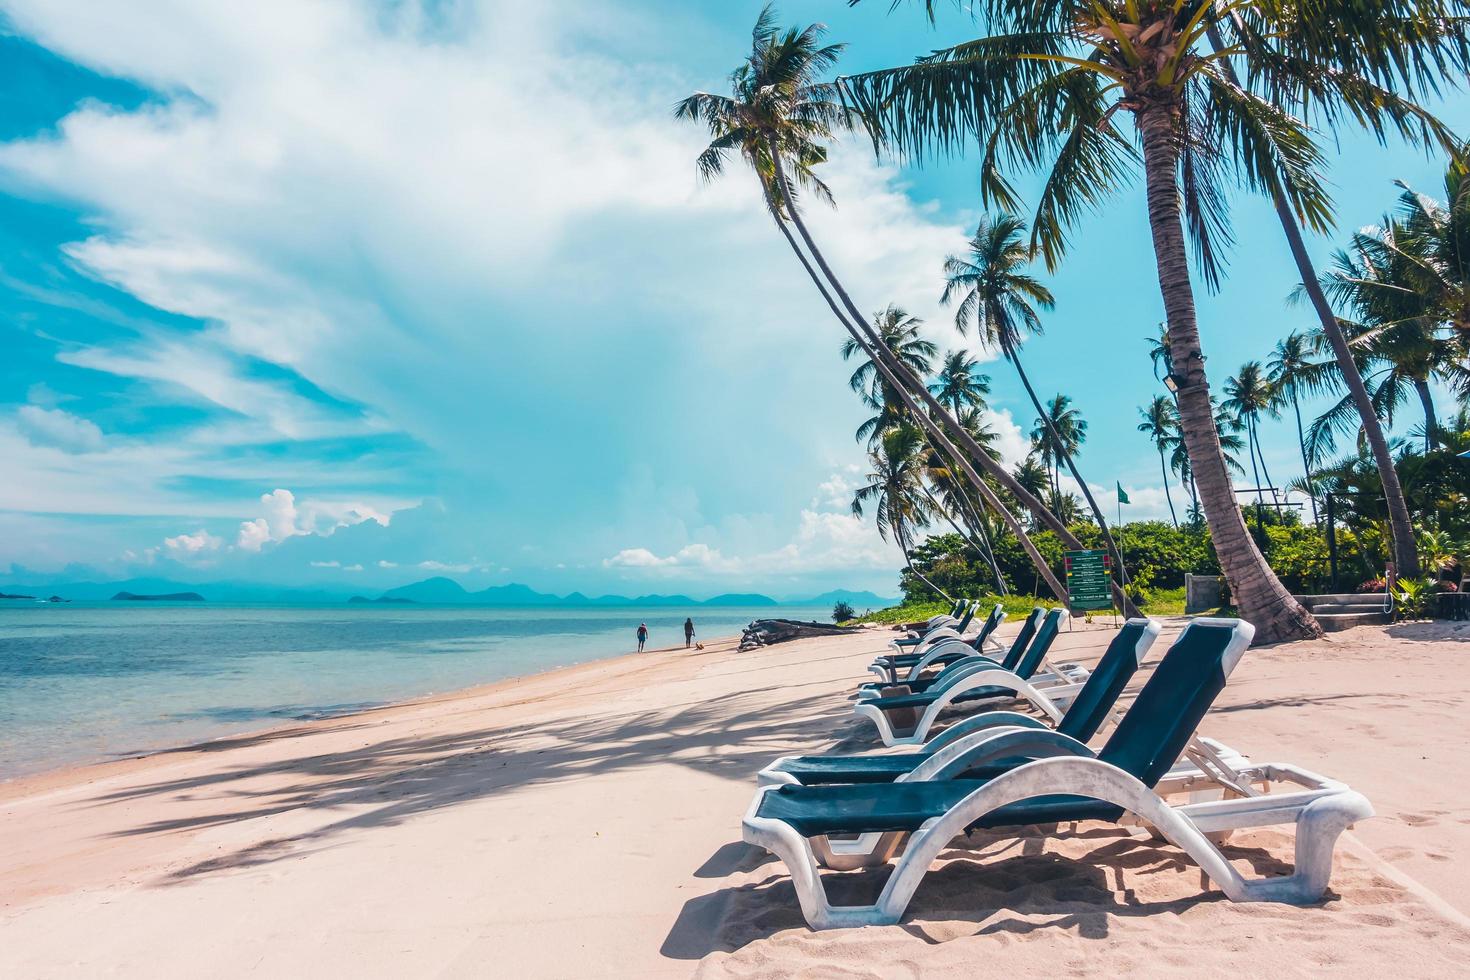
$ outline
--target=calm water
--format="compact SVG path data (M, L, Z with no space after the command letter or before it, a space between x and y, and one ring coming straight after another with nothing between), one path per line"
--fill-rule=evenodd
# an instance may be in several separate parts
M640 620L650 626L650 648L682 644L682 622L691 615L703 640L730 635L761 616L826 619L830 609L520 609L414 606L259 607L191 604L78 603L63 605L7 602L0 606L0 779L81 762L99 761L517 676L629 652Z

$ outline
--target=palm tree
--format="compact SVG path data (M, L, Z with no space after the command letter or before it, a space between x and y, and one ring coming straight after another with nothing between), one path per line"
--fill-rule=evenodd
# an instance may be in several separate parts
M872 325L882 344L898 361L921 375L927 375L938 352L937 345L921 336L922 321L891 303L886 309L873 315ZM856 438L873 446L885 431L903 421L906 411L897 390L878 373L873 360L864 357L849 378L849 385L876 414L864 422L857 431ZM841 353L844 361L861 354L863 349L851 336L842 344Z
M947 305L958 298L955 316L956 329L964 335L973 325L983 345L1000 350L1016 371L1039 417L1049 429L1050 417L1040 401L1019 359L1019 349L1024 333L1041 333L1041 323L1036 308L1053 309L1054 297L1046 286L1024 271L1035 257L1035 249L1021 241L1026 225L1011 214L982 216L965 258L950 256L945 263L946 284L940 302ZM1053 462L1064 462L1087 501L1118 570L1123 568L1122 557L1089 487L1080 474L1071 453L1063 452ZM1064 442L1052 431L1048 441L1051 453L1066 447ZM1053 504L1059 498L1053 481Z
M1207 283L1217 278L1216 247L1230 238L1223 178L1229 174L1271 197L1305 287L1349 390L1384 484L1396 557L1401 570L1418 569L1408 511L1385 435L1306 251L1300 223L1323 232L1331 213L1316 176L1317 153L1306 124L1288 115L1293 110L1318 120L1326 131L1345 119L1384 138L1390 131L1414 143L1436 142L1454 153L1454 135L1413 99L1460 84L1470 63L1470 23L1461 0L1319 0L1309 9L1272 0L1140 2L1133 0L1073 0L1039 5L1025 0L988 0L965 6L998 35L936 52L913 67L866 74L847 82L875 140L916 156L928 148L950 153L980 144L985 194L1003 203L1015 198L996 161L1035 167L1054 161L1037 213L1048 220L1049 262L1064 246L1066 229L1127 177L1131 149L1110 122L1120 109L1132 115L1160 206L1178 202L1177 178L1182 186L1184 210ZM1163 287L1167 268L1182 269L1183 234L1160 238L1158 218L1178 217L1177 207L1156 211L1150 200ZM1193 347L1192 300L1187 336L1176 330L1178 368L1204 357ZM1192 444L1189 420L1204 420L1203 398L1185 412L1186 440ZM1177 377L1189 389L1204 376L1202 365ZM1305 622L1300 609L1288 606L1282 619ZM1225 494L1211 493L1219 513L1230 503ZM1247 64L1245 81L1237 75L1234 59ZM1177 296L1168 322L1185 309ZM1243 526L1229 531L1231 541L1243 539ZM938 3L924 0L931 21Z
M675 106L675 117L704 123L713 139L697 162L706 180L719 175L730 152L739 152L757 176L769 213L837 321L861 345L922 427L942 445L989 508L1006 523L1055 595L1065 596L1065 590L1019 522L975 469L983 469L1030 511L1034 519L1055 531L1069 549L1082 546L1066 527L961 430L955 433L964 453L950 444L944 430L955 423L918 378L888 355L821 253L802 219L792 183L814 190L819 197L830 197L811 170L826 159L825 141L850 119L846 109L836 102L834 87L818 77L836 62L842 46L821 44L825 29L821 24L780 32L768 5L755 23L749 57L730 77L734 97L698 92ZM1121 590L1114 590L1130 616L1134 608ZM926 403L935 418L918 411L916 399ZM797 229L800 245L787 223Z
M1356 0L1321 0L1308 17L1295 5L1258 2L1217 6L1213 0L1142 2L1135 0L986 0L972 9L993 35L936 52L909 66L846 78L843 89L877 143L918 159L927 151L953 153L979 144L981 188L986 199L1011 209L1020 201L1001 168L1013 164L1050 171L1037 203L1032 239L1054 268L1071 225L1125 183L1139 155L1118 124L1129 117L1141 148L1149 219L1170 338L1171 376L1177 389L1181 430L1220 561L1242 613L1260 625L1259 642L1321 635L1320 626L1277 579L1247 531L1218 442L1197 322L1188 239L1208 286L1219 282L1219 249L1230 242L1227 179L1280 198L1316 231L1325 231L1331 220L1330 200L1320 178L1321 155L1308 125L1282 108L1310 101L1318 115L1344 115L1424 141L1453 139L1438 120L1377 82L1453 60L1454 55L1416 54L1418 44L1464 33L1463 18L1425 16L1435 0L1365 6ZM1231 39L1225 54L1249 58L1251 89L1228 79L1218 56L1202 51L1212 30ZM1394 55L1409 50L1410 67ZM1383 39L1384 49L1360 42Z
M1166 456L1180 441L1178 434L1178 414L1172 401L1168 396L1158 395L1145 407L1138 409L1141 420L1137 427L1138 431L1145 433L1158 451L1164 487L1173 525L1178 528L1177 513L1173 503L1169 483L1169 467Z
M1313 483L1311 461L1308 452L1300 405L1300 395L1317 393L1323 385L1324 363L1312 361L1313 343L1308 336L1300 332L1292 332L1278 342L1267 365L1267 379L1275 396L1275 404L1278 409L1289 403L1294 413L1304 471L1304 485L1310 498L1314 523L1318 520L1316 493Z
M1237 455L1246 448L1244 440L1238 435L1240 426L1231 415L1212 401L1223 457L1228 468L1234 473L1244 475L1244 468ZM1197 522L1201 514L1197 490L1194 480L1187 449L1182 438L1177 438L1170 454L1170 467L1189 491L1191 499L1189 518L1190 522Z
M914 426L902 425L884 433L869 457L871 471L865 478L869 481L854 492L851 508L854 516L863 517L865 505L875 504L875 520L880 536L887 541L891 535L903 553L905 565L910 573L947 600L952 598L913 567L910 542L912 529L928 525L932 511L922 479L924 439Z
M1262 414L1278 418L1279 412L1275 407L1276 397L1266 378L1260 362L1250 361L1243 365L1234 377L1227 378L1224 387L1226 397L1222 404L1223 409L1236 420L1246 433L1253 474L1256 480L1257 503L1263 503L1261 479L1263 475L1280 510L1276 490L1267 469L1259 438L1259 421ZM1256 470L1258 458L1260 469Z
M945 355L942 366L934 382L929 385L930 392L958 418L966 409L984 409L990 390L990 376L978 372L979 363L964 350L952 350Z
M1457 366L1450 373L1460 399L1470 403L1470 164L1465 157L1452 157L1444 179L1445 201L1441 202L1414 192L1404 181L1397 182L1403 190L1399 208L1400 237L1406 253L1414 258L1415 268L1414 286L1421 294L1434 319L1446 325L1451 332L1451 344L1458 357Z
M1043 462L1051 466L1052 493L1055 498L1060 494L1060 467L1063 461L1075 456L1086 438L1088 424L1071 404L1070 396L1058 394L1045 405L1042 415L1033 421L1033 428L1030 434L1033 446Z
M1434 238L1410 232L1401 221L1385 215L1381 227L1361 230L1353 235L1349 249L1335 254L1333 267L1320 283L1329 296L1353 310L1356 322L1343 323L1350 345L1369 369L1383 367L1368 383L1373 386L1374 411L1391 424L1396 407L1412 392L1418 399L1424 415L1425 452L1433 448L1437 420L1430 385L1437 380L1454 386L1469 379L1457 341L1459 332L1450 325L1455 303L1445 285L1448 276L1430 254L1418 255L1418 249L1434 249ZM1406 192L1411 220L1421 226L1432 224L1433 204Z

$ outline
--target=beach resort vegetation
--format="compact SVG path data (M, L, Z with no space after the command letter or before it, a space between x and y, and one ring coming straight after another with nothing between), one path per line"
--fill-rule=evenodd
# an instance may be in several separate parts
M1186 572L1224 575L1231 600L1265 643L1321 636L1320 624L1294 594L1331 587L1330 552L1335 549L1338 587L1371 586L1390 562L1411 590L1454 590L1463 574L1470 531L1467 404L1470 400L1470 199L1465 144L1422 103L1463 80L1470 47L1456 3L1321 4L1305 15L1290 4L1026 2L986 0L957 21L979 31L895 68L837 76L843 45L829 42L822 24L782 28L768 5L755 23L749 54L730 76L728 94L694 93L674 113L705 126L711 139L697 166L710 179L738 155L756 177L769 216L846 335L840 355L857 363L849 382L871 414L856 431L870 464L851 506L903 552L904 613L972 594L1064 597L1062 552L1097 548L1111 553L1115 605L1129 615L1172 600ZM1068 393L1039 394L1045 373L1022 365L1024 341L1049 325L1073 330L1043 278L1064 264L1070 234L1142 176L1155 267L1118 272L1158 286L1166 319L1138 359L1164 389L1138 412L1137 428L1158 458L1171 519L1109 526L1110 493L1078 467L1089 432L1084 410ZM874 314L857 304L802 219L805 207L837 204L819 172L834 143L847 133L908 164L978 152L982 216L966 248L935 271L935 293L952 309L959 347L942 352L896 296ZM1220 286L1233 238L1229 201L1239 191L1272 201L1302 282L1282 303L1282 341L1231 372L1207 367L1195 310ZM1321 146L1349 127L1409 143L1446 158L1442 199L1403 186L1392 212L1349 236L1325 271L1315 268L1302 240L1372 216L1335 214ZM1029 457L1008 467L986 422L991 378L980 370L979 352L998 354L1017 375L1035 412ZM1261 440L1264 427L1294 425L1302 472L1271 474ZM1027 202L1013 181L1021 173L1044 176L1037 198ZM1304 395L1337 399L1315 420L1303 417ZM1412 403L1422 415L1410 436L1389 436ZM1453 392L1456 415L1439 416L1434 386ZM937 28L944 3L919 6ZM1305 305L1317 323L1295 329Z

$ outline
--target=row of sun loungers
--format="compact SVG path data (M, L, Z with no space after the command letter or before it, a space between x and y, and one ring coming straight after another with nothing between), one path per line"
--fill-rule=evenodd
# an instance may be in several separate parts
M1287 763L1258 764L1196 731L1250 644L1255 628L1240 620L1193 619L1164 654L1126 710L1118 704L1161 631L1158 622L1129 619L1092 670L1048 663L1047 656L1067 613L1036 609L998 661L980 652L1002 616L994 611L974 638L945 637L970 651L929 676L883 657L881 667L891 682L894 667L905 670L903 685L863 685L854 712L874 723L886 746L911 746L903 753L783 757L759 772L757 793L744 818L743 839L781 857L792 877L804 915L813 929L896 923L939 852L971 830L1042 827L1053 833L1082 820L1143 827L1185 851L1232 901L1318 901L1328 885L1336 839L1346 827L1374 813L1367 799L1342 784ZM1218 847L1234 829L1295 824L1295 872L1286 876L1247 880ZM834 907L828 899L821 869L838 872L893 863L894 867L875 904ZM938 730L939 713L957 708L983 707ZM1097 750L1088 743L1111 722L1111 731ZM1018 701L1032 713L994 709ZM949 620L958 626L967 612L957 607Z

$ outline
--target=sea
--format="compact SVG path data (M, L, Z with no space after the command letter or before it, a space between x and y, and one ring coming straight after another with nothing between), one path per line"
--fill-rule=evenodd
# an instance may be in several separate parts
M649 649L683 645L682 623L692 617L700 640L733 636L754 619L774 617L827 620L829 607L494 608L477 606L375 605L264 606L205 603L80 602L53 604L8 600L0 604L0 781L72 765L119 759L293 722L320 718L633 652L640 621L650 628Z

